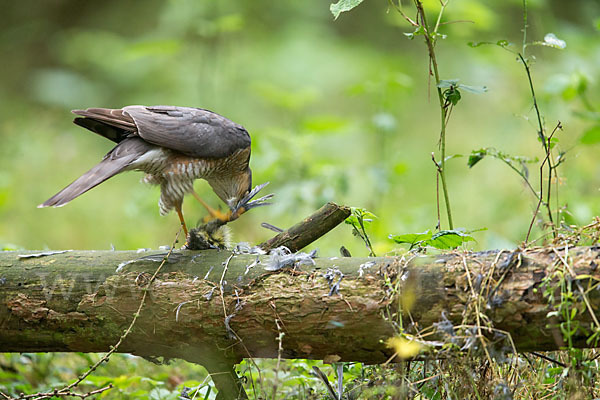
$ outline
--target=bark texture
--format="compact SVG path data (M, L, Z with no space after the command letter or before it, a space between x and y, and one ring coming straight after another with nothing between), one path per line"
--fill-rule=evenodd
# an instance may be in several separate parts
M425 329L440 321L448 321L455 325L475 322L467 320L475 304L489 320L489 325L509 333L520 351L549 350L561 347L560 316L548 319L548 300L542 293L555 285L550 279L555 270L571 270L576 277L572 279L577 320L589 330L591 319L589 309L598 310L600 293L594 286L600 279L597 267L600 250L597 246L570 249L544 249L511 252L455 253L431 256L362 258L317 258L314 265L306 265L308 257L284 255L275 256L233 255L227 251L177 251L172 254L152 285L144 308L132 331L118 350L146 357L181 358L225 371L244 357L308 358L341 361L383 362L393 354L384 341L396 333L402 306L404 327ZM70 251L65 253L25 258L19 256L34 253L0 252L0 352L35 352L54 351L103 352L116 342L128 325L139 304L144 288L165 254L159 252L109 251ZM575 346L586 347L586 334L580 329L573 338ZM284 333L282 351L278 352L279 331ZM587 306L577 287L585 289ZM559 302L559 289L556 285L555 296ZM427 338L443 338L442 333ZM301 262L290 263L294 257Z
M293 252L299 251L308 245L324 235L341 223L350 216L351 212L350 207L342 206L329 202L309 216L295 225L258 246L267 251L277 247L284 246Z

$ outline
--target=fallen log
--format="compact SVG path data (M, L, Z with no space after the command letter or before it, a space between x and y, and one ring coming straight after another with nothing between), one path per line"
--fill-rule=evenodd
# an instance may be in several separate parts
M131 332L119 347L119 351L147 357L180 358L203 364L221 359L234 363L248 357L303 358L380 363L394 355L384 342L397 333L400 314L407 331L423 331L442 321L451 326L474 322L465 319L476 303L480 313L486 315L487 326L509 333L518 351L556 350L563 345L559 327L561 314L548 317L550 296L556 301L560 296L554 271L561 269L574 288L573 307L579 310L574 317L582 327L571 338L575 347L593 346L585 341L594 329L594 312L600 304L598 260L600 247L553 249L368 258L311 258L306 255L280 254L273 256L234 254L228 251L174 251L150 286L146 302ZM0 352L105 352L118 341L136 311L145 287L165 253L154 251L140 254L134 251L69 251L64 253L0 252ZM409 305L405 300L408 292L417 299ZM427 339L443 338L438 325L437 333ZM284 332L281 351L277 339Z

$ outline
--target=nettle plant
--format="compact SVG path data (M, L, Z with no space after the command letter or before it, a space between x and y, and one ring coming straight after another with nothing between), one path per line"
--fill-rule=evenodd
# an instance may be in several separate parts
M446 176L446 164L450 159L462 157L462 154L446 155L447 126L453 111L462 98L463 93L482 94L488 90L485 86L474 86L460 83L458 79L441 79L436 51L436 47L439 41L448 37L440 32L443 16L449 1L440 0L440 7L434 24L429 24L421 0L412 0L416 13L416 18L409 17L402 7L400 0L389 0L390 8L398 12L414 30L403 34L409 39L423 38L429 55L429 76L434 78L440 113L440 129L437 152L432 152L432 160L436 169L437 221L434 230L427 230L421 233L389 235L389 238L400 244L409 244L409 251L422 251L429 247L440 249L452 249L476 240L471 234L482 229L472 230L454 227L450 197ZM485 45L494 45L515 55L517 60L524 67L537 120L537 138L541 145L542 157L515 156L491 147L474 150L469 155L467 164L471 168L487 157L500 160L518 174L533 195L537 203L523 243L528 244L535 221L544 229L549 229L553 237L557 239L567 208L556 204L553 210L551 203L552 195L557 196L559 178L558 168L565 160L566 152L558 149L559 139L556 134L563 128L558 120L551 130L546 126L538 104L531 73L534 57L526 57L526 50L532 46L544 46L562 50L567 44L552 33L548 33L542 41L527 42L527 1L523 0L523 40L520 48L506 40L500 40L496 42L471 42L467 44L474 48ZM336 19L340 14L352 10L364 0L341 0L331 5L330 9ZM372 246L358 214L354 213L348 222L354 227L353 232L363 239L373 257ZM533 164L539 168L539 182L535 183L530 180L529 169ZM440 197L442 198L447 220L448 229L442 229L440 206ZM600 139L600 129L593 127L587 134L593 142L596 133ZM546 219L539 215L543 209ZM362 214L367 211L360 208Z
M584 287L581 280L593 277L575 274L568 252L570 246L598 243L600 232L600 218L583 227L567 226L566 207L558 204L559 167L565 162L567 152L560 149L558 133L563 129L560 120L547 127L537 99L532 74L535 58L526 54L531 46L541 46L564 50L567 44L552 33L546 34L542 41L529 42L527 38L528 17L527 2L523 1L523 39L520 47L507 41L468 43L473 48L485 45L493 45L512 54L523 68L535 114L537 139L540 145L541 155L531 157L511 154L491 147L472 150L466 163L471 169L486 157L499 160L516 173L537 202L524 239L523 247L532 244L529 240L536 221L552 240L549 247L558 260L548 271L539 290L547 301L549 310L547 315L549 326L557 327L562 336L565 351L558 354L563 361L534 353L541 361L538 368L544 371L544 384L563 388L568 393L579 392L582 383L586 388L593 388L597 379L597 355L591 350L574 348L573 338L582 332L587 336L587 344L596 348L600 340L600 323L587 295L600 287L596 280L591 287ZM474 239L467 230L454 229L445 175L445 161L460 155L449 156L445 154L446 127L453 109L460 101L464 92L479 94L486 91L485 87L477 87L461 84L456 80L440 80L435 53L437 41L446 37L438 32L447 2L440 2L440 9L434 28L427 24L421 1L413 0L418 15L414 20L406 16L399 4L390 0L390 4L416 29L405 35L411 39L423 36L429 52L431 76L435 77L441 116L440 149L432 157L442 189L449 229L441 230L439 199L436 232L414 233L390 236L395 242L409 245L409 249L414 252L430 247L441 249L456 248ZM400 299L395 317L390 311L389 319L396 323L397 333L387 344L406 360L424 350L405 329L399 316L410 310L413 294L390 280L387 284L391 293L395 293ZM587 80L577 77L571 88L574 97L581 100L585 111L579 114L581 118L593 123L581 138L581 144L600 143L600 119L597 111L586 98ZM443 316L436 329L456 335L461 334L476 344L474 329L483 329L482 324L489 320L485 313L481 296L475 296L472 303L478 323L471 324L466 311L462 327L455 327ZM450 367L453 374L464 372L467 377L481 365L469 358L452 361L452 367L444 366L443 362L433 363L432 372L444 377ZM374 216L363 209L356 209L347 222L353 226L356 235L361 237L370 250L371 246L365 229L367 217ZM481 346L490 365L495 365L499 371L508 359L514 364L520 357L513 348L513 356L507 358L504 350L498 352L492 347ZM363 0L341 0L330 7L334 17L357 6ZM513 398L503 380L493 389L498 398ZM583 326L576 317L584 313L589 315L593 322L590 327ZM538 168L539 181L532 181L529 171L531 167ZM490 324L485 326L488 331L494 328ZM446 342L443 347L452 346L452 342Z

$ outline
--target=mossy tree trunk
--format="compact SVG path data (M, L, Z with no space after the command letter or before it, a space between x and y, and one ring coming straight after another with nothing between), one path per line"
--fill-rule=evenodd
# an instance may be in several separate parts
M118 350L146 357L180 358L203 364L234 363L248 357L308 358L341 361L383 362L394 354L384 341L398 332L400 309L404 306L403 325L407 331L425 329L440 321L456 326L477 321L472 310L477 309L489 327L509 333L519 351L552 350L563 346L559 316L548 319L548 298L542 294L555 292L555 301L559 301L559 285L553 275L560 270L573 276L575 319L590 333L593 322L590 310L598 310L600 293L594 286L600 279L597 265L600 249L595 247L507 252L457 253L428 256L364 258L316 258L314 266L297 265L274 271L267 270L282 263L269 256L233 255L226 251L175 251L152 283L146 303L132 331ZM163 256L157 252L71 251L61 254L24 258L17 252L0 252L0 352L105 352L118 340L136 312L144 289ZM572 337L575 346L588 346L583 328ZM278 352L279 331L284 332L282 350ZM426 338L441 340L444 335L439 332ZM576 288L583 288L585 299Z

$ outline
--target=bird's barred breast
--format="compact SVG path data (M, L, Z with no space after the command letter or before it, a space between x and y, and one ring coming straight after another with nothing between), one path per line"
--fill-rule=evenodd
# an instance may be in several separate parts
M144 154L136 160L130 165L130 169L139 170L151 175L169 180L173 178L180 179L198 179L206 177L210 169L211 164L210 160L205 160L184 155L165 148L158 147Z

